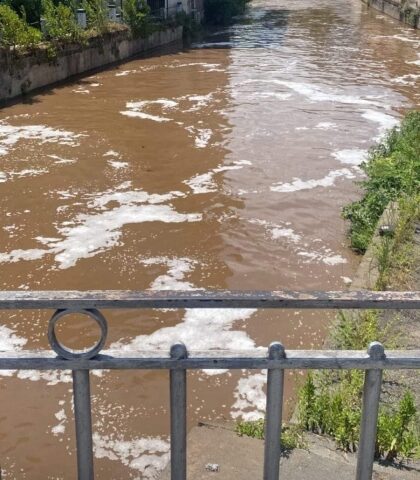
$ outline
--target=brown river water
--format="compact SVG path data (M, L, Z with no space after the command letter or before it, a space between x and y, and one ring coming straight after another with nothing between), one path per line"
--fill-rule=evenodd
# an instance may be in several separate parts
M249 289L345 289L360 260L348 248L345 223L340 216L341 207L358 196L359 165L370 146L410 108L419 103L420 35L415 31L364 6L357 0L255 0L243 21L232 27L213 32L203 41L183 49L175 47L148 58L140 58L60 86L3 109L0 113L0 289L192 289L196 288ZM325 312L229 310L182 311L104 311L109 323L109 347L125 349L168 349L170 344L181 339L191 349L249 349L267 346L272 340L281 340L288 348L319 348L330 318ZM69 372L8 372L0 373L0 465L4 479L71 479L76 477L71 381ZM95 463L98 479L153 479L168 459L168 373L167 372L99 372L92 374ZM201 419L261 418L264 407L264 373L242 371L238 372L195 372L189 374L189 425ZM46 333L50 312L2 312L0 327L0 350L48 348ZM78 318L63 333L72 345L86 329ZM287 375L287 397L291 399L297 375Z

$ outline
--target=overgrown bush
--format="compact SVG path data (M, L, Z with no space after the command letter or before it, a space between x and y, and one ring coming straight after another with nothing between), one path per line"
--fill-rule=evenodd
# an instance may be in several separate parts
M246 5L249 0L204 0L204 15L206 23L218 25L226 25L232 23L234 17L243 13L244 13Z
M83 0L83 8L85 9L87 16L88 27L100 34L102 34L108 31L109 24L108 15L108 4L103 0Z
M299 393L298 407L300 424L302 428L313 432L330 435L336 440L338 446L347 451L357 451L359 439L364 376L362 371L353 370L349 371L324 371L310 372ZM394 407L381 405L378 420L378 429L376 447L376 457L391 461L400 458L409 458L419 455L420 439L418 425L419 417L414 404L413 395L407 390L398 404ZM365 349L367 344L374 340L379 340L390 348L394 346L388 331L379 326L377 313L372 311L362 315L356 320L342 314L335 328L334 347L344 349Z
M134 37L146 37L151 31L152 26L150 20L150 9L145 0L123 0L123 17L125 22L129 26Z
M52 0L42 0L43 16L45 21L46 37L51 40L57 40L63 42L78 42L82 40L84 36L84 31L78 26L73 9L61 3L55 5Z
M42 10L41 4L41 0L7 0L5 3L11 7L19 16L24 8L24 10L29 24L33 24L39 22Z
M29 26L26 21L25 16L23 11L23 18L19 17L16 12L6 5L0 5L0 46L8 48L18 46L25 47L31 46L41 41L41 31Z
M389 202L402 198L412 198L419 195L420 189L420 110L408 114L402 123L400 128L393 128L384 141L372 150L367 161L361 165L368 178L360 183L365 193L361 200L352 203L343 209L344 218L350 220L350 238L352 248L362 253L367 249L372 237L379 219Z

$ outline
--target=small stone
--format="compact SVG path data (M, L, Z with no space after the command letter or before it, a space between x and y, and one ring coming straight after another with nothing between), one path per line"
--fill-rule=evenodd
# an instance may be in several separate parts
M205 465L205 470L212 472L219 472L219 468L220 468L218 464L215 464L209 463Z

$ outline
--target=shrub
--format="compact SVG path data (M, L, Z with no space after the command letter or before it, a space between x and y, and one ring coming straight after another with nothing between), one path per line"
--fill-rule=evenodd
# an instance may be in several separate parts
M78 25L73 10L69 7L61 3L55 5L52 0L42 0L43 16L45 21L46 35L48 39L57 40L64 42L73 42L80 41L84 35L83 30Z
M150 9L145 0L140 0L140 2L137 0L123 0L123 17L125 22L129 26L134 37L145 37L149 34L151 29L150 14Z
M27 21L31 24L39 22L41 14L42 9L41 4L41 0L7 0L5 3L9 5L16 13L21 14L23 8L25 12L27 17Z
M417 195L420 190L420 111L416 111L407 115L401 125L400 129L394 128L388 135L385 140L371 151L368 161L361 165L368 179L360 183L365 193L362 199L352 203L343 209L344 218L350 220L350 235L351 245L354 250L363 253L367 248L375 230L376 224L389 202L402 198L408 198Z
M206 23L215 24L220 24L224 25L232 23L234 17L243 13L245 10L246 5L249 0L204 0L204 15Z
M309 431L332 436L340 448L347 451L357 451L359 440L364 376L362 371L353 370L351 371L324 371L310 372L299 392L298 404L299 422L302 428ZM412 394L407 390L398 404L394 407L381 405L378 418L378 429L376 445L376 457L391 461L400 458L408 458L419 455L420 437L417 425L419 416L416 410ZM389 347L393 347L393 339L389 340L389 329L384 329L379 325L377 312L368 311L356 319L342 315L335 327L333 339L335 348L348 349L364 349L372 340L379 340Z
M105 33L108 29L109 24L108 15L108 10L107 3L103 0L83 0L83 8L85 9L87 16L88 26L95 31L100 34Z
M24 12L23 12L23 18L20 18L8 5L0 5L0 46L8 48L9 47L19 46L24 47L28 47L40 42L42 36L40 31L28 25L25 19Z

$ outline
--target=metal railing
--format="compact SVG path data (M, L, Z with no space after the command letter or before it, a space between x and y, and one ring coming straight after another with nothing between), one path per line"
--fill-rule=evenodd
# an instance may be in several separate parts
M187 460L187 378L186 371L192 369L267 369L267 395L265 429L264 480L279 480L284 371L288 369L359 369L365 371L361 427L356 476L356 480L368 480L372 477L382 373L384 369L420 369L420 350L386 351L380 343L374 341L366 351L286 350L280 342L271 343L267 353L257 349L252 351L189 351L182 343L173 345L167 355L160 352L129 352L102 350L106 341L108 327L106 319L98 309L192 308L331 309L420 309L420 292L229 292L177 291L173 292L93 291L86 292L66 291L28 291L2 291L0 295L0 310L13 309L55 309L48 326L48 338L53 351L0 352L0 370L52 370L72 370L78 473L78 480L94 480L91 405L89 371L101 369L166 369L170 371L171 459L171 480L185 480ZM93 319L100 327L101 335L95 346L89 350L76 352L62 345L56 337L55 326L65 315L81 313Z

